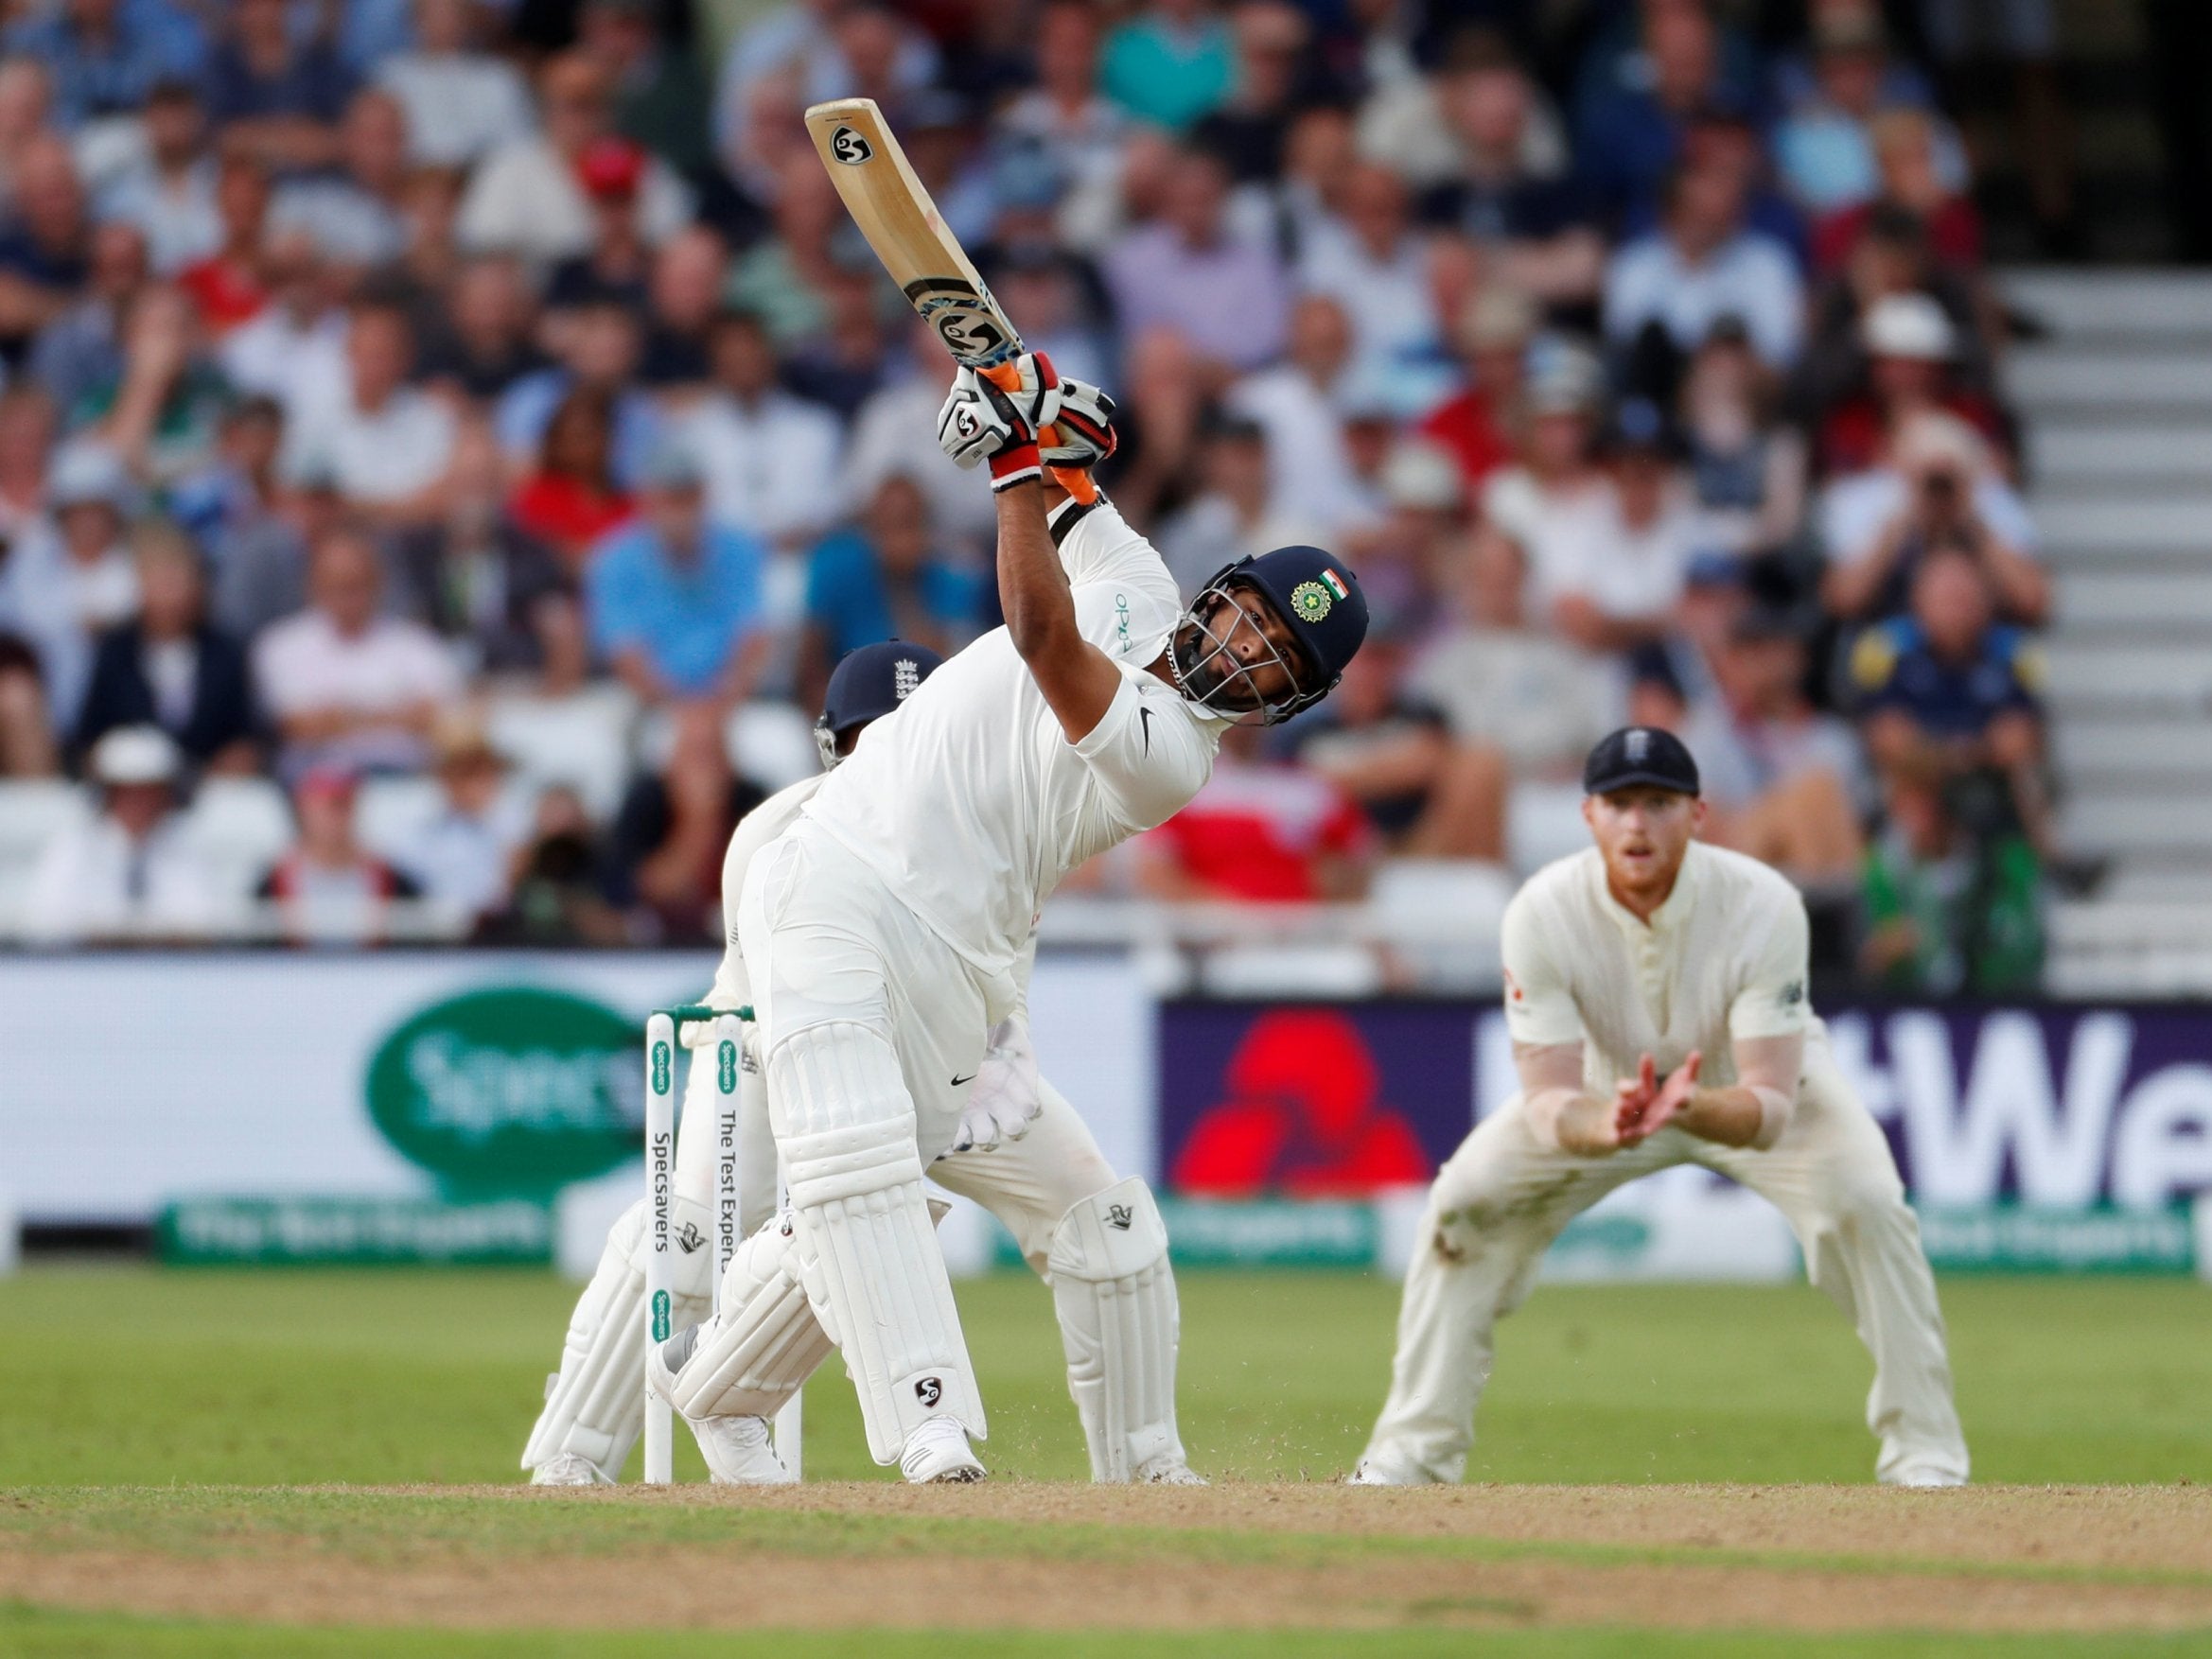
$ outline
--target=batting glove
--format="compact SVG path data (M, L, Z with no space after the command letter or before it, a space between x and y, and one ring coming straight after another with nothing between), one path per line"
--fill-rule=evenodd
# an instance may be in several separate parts
M1036 433L1057 416L1061 403L1060 381L1047 358L1040 354L1026 354L1015 361L1019 377L1012 389L1003 389L967 368L960 369L940 410L939 428L939 447L961 467L972 467L979 461L989 461L994 492L1042 475Z
M1055 420L1055 442L1042 447L1041 456L1045 464L1062 468L1089 469L1116 452L1119 436L1112 423L1117 407L1112 396L1095 385L1070 377L1060 381L1062 399Z

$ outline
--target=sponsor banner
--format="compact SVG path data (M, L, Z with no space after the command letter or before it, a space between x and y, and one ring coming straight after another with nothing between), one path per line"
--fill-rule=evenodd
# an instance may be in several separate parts
M717 962L713 952L500 952L453 950L348 954L227 952L0 955L0 1191L26 1223L148 1223L170 1201L229 1196L546 1202L572 1184L642 1190L643 1017L654 1007L699 1000ZM1038 1046L1119 1170L1152 1173L1150 1004L1138 976L1118 958L1045 959L1031 981L1031 1023Z
M1831 1046L1843 1075L1885 1129L1914 1198L1924 1205L2158 1209L2212 1191L2212 1005L1992 1008L1852 1007L1828 1014ZM1159 1100L1163 1166L1174 1190L1225 1196L1312 1193L1353 1196L1400 1179L1416 1144L1429 1168L1516 1089L1501 1019L1490 1003L1347 1004L1316 1008L1178 1000L1161 1006Z
M0 1051L9 1060L0 1098L0 1161L25 1219L147 1221L171 1199L235 1195L417 1198L550 1197L561 1182L637 1161L642 1098L642 1016L654 1005L694 999L711 977L712 954L402 952L386 953L73 954L0 959Z
M1179 1001L1161 1006L1159 1044L1160 1166L1171 1190L1191 1197L1247 1198L1269 1195L1318 1198L1364 1196L1391 1187L1427 1182L1473 1123L1476 1008L1458 1003L1382 1003L1330 1005L1271 1005Z
M1828 1017L1832 1046L1840 1069L1888 1134L1909 1189L1923 1206L1975 1206L2002 1201L2071 1211L2105 1203L2124 1209L2160 1208L2212 1190L2212 1005L1974 1009L1873 1008L1845 1010Z
M548 1207L520 1199L455 1204L436 1200L304 1196L278 1198L200 1198L165 1207L155 1225L156 1254L166 1262L188 1265L546 1265L553 1259L553 1227Z
M1913 1200L1926 1214L1937 1266L1967 1269L2184 1271L2200 1259L2181 1207L2201 1198L2199 1216L2212 1215L2212 1006L2174 1005L1997 1008L1851 1006L1827 1016L1835 1063L1886 1133ZM1383 1194L1414 1170L1424 1179L1481 1116L1499 1109L1517 1090L1501 1017L1490 1002L1359 1003L1311 1006L1191 1001L1163 1004L1158 1036L1160 1163L1173 1191L1189 1197L1357 1196ZM1548 1277L1780 1278L1797 1272L1798 1253L1779 1215L1758 1199L1706 1171L1687 1169L1630 1184L1570 1226L1545 1263Z
M2088 1210L1998 1206L1966 1208L1939 1206L1920 1211L1922 1237L1932 1265L1940 1270L1955 1272L2186 1273L2200 1267L2192 1214L2186 1208L2125 1211L2103 1207Z
M1380 1233L1375 1204L1365 1202L1273 1200L1233 1202L1168 1198L1160 1202L1174 1262L1195 1266L1372 1267L1378 1260Z
M1170 1258L1180 1267L1390 1268L1390 1221L1380 1205L1361 1201L1278 1199L1243 1202L1162 1198L1158 1202L1170 1240ZM955 1213L939 1230L954 1277L984 1269L1027 1269L1014 1237L995 1218L958 1199ZM957 1260L953 1242L945 1235L968 1211L989 1237L986 1251ZM1402 1260L1395 1270L1402 1276Z

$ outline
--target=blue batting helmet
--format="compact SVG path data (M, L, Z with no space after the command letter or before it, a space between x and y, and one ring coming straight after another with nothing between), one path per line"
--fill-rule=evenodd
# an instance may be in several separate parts
M1355 574L1341 558L1316 546L1292 545L1234 562L1206 582L1189 612L1203 641L1192 660L1175 659L1186 693L1203 704L1236 674L1216 670L1209 687L1203 666L1222 656L1225 638L1214 636L1204 620L1209 597L1242 585L1259 593L1287 627L1300 649L1304 672L1293 676L1296 689L1292 696L1264 706L1268 723L1280 722L1318 702L1333 690L1367 635L1369 608Z

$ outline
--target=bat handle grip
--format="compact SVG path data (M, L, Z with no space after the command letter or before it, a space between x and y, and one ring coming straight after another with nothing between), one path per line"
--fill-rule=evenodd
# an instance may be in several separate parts
M1056 482L1080 503L1088 504L1097 499L1097 492L1095 480L1087 470L1080 468L1054 466L1049 469ZM1020 384L1019 371L1010 363L1003 363L994 367L977 370L978 374L1001 389L1011 391ZM1037 433L1041 444L1051 445L1058 442L1057 427L1049 424Z

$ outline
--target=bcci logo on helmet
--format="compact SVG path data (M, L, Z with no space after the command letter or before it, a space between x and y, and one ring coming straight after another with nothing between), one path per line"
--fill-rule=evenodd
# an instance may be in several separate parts
M1337 600L1348 599L1349 593L1342 580L1333 570L1324 570L1320 579L1300 583L1291 592L1291 604L1301 620L1317 624L1328 617Z

